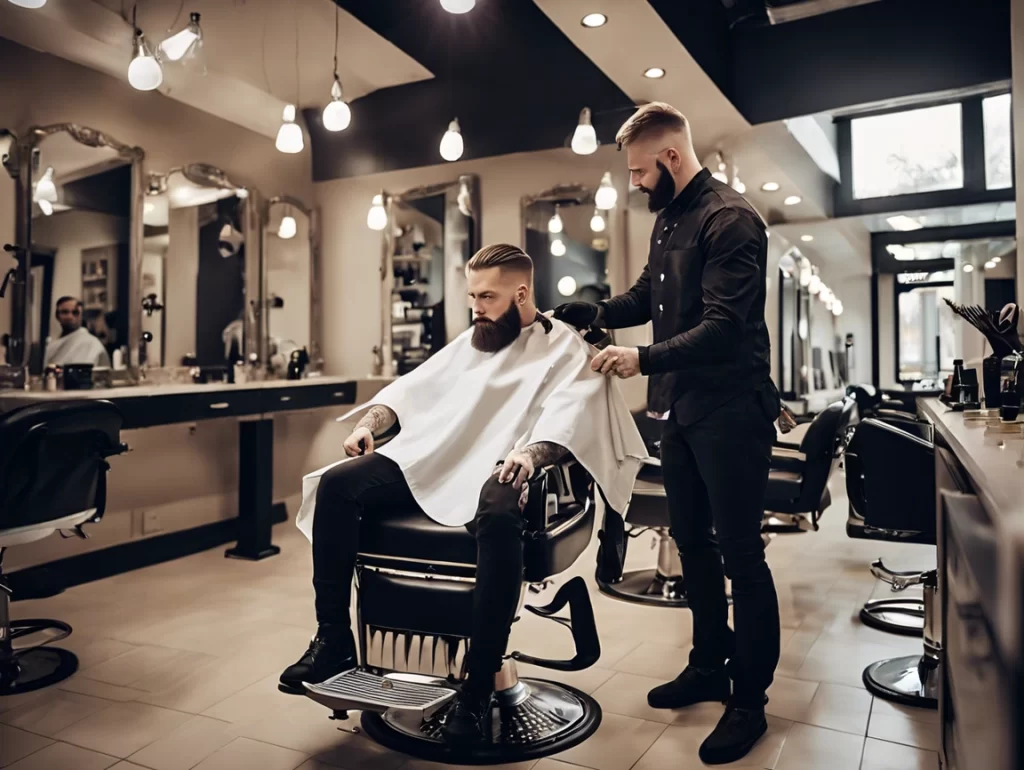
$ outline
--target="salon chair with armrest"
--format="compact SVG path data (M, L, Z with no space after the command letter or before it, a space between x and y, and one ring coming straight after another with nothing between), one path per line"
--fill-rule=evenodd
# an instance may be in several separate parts
M936 545L935 446L930 436L923 437L881 420L870 418L862 422L855 433L848 452L847 484L852 510L856 509L862 518L859 522L852 518L847 524L847 534L853 538ZM910 633L909 628L922 628L924 648L923 654L879 661L868 666L863 673L864 686L878 697L905 705L935 708L941 645L938 626L937 571L895 572L887 569L880 558L871 565L871 572L898 592L916 584L923 586L923 599L918 601L880 600L867 603L860 613L865 624L886 630Z
M105 510L107 458L127 450L120 440L122 417L113 403L100 400L58 401L24 407L0 415L0 697L40 689L66 679L77 670L77 658L68 650L43 645L66 638L73 631L67 623L49 619L10 619L11 591L2 573L2 557L6 548L39 540L59 531L62 535L86 537L83 526L101 519ZM29 637L49 636L42 643L30 644Z
M856 399L862 418L872 417L912 419L916 419L916 412L913 398L909 404L898 398L893 398L871 384L860 384L858 385L849 385L846 390L847 396Z
M308 697L332 710L335 718L347 718L348 710L360 710L363 730L379 744L414 757L455 764L488 764L524 761L563 751L587 739L601 723L601 707L592 697L566 684L517 676L515 661L561 671L576 671L590 667L599 659L600 647L588 588L581 576L564 583L547 606L524 605L524 609L571 629L576 654L568 660L548 660L517 651L507 654L494 684L498 706L492 713L492 736L480 743L452 746L441 739L442 723L458 683L465 678L465 661L471 634L472 601L477 555L475 537L464 528L439 525L417 510L394 508L364 520L360 526L360 550L356 563L359 667L317 684L305 684ZM525 511L523 597L532 586L544 584L569 569L588 546L595 523L595 483L582 466L571 460L539 470L532 479ZM621 516L606 507L606 519L621 522ZM554 615L568 606L569 619Z
M797 450L781 447L774 448L767 488L762 533L766 535L817 530L820 517L832 502L827 482L842 457L847 429L857 416L857 405L849 399L833 403L817 415L806 432Z

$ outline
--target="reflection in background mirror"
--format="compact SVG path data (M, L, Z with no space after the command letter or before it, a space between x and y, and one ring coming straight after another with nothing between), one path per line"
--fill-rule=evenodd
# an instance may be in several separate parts
M523 198L521 202L525 250L531 257L535 266L534 284L537 306L544 313L560 304L571 301L595 302L610 296L608 280L609 235L608 230L608 212L595 207L595 190L577 185L566 185L553 188L537 195Z
M298 201L285 198L273 198L268 203L268 216L264 238L269 334L268 356L273 377L284 378L289 376L289 364L296 358L302 361L303 370L309 362L313 351L311 328L312 270L314 240L312 212Z
M246 189L202 185L185 177L183 171L175 169L165 176L151 176L143 208L144 229L141 286L143 314L142 327L145 339L141 362L153 367L199 366L228 368L245 360L245 211Z
M132 163L110 147L90 147L80 143L67 133L59 132L42 137L32 156L32 277L30 303L32 309L29 366L31 374L40 374L45 364L91 364L95 367L122 367L128 361L129 339L130 238L132 209Z
M392 352L382 363L384 375L402 375L415 368L469 327L471 320L464 269L466 263L479 247L479 209L476 177L464 176L453 182L409 191L388 199L388 220L385 229L385 271L383 349Z

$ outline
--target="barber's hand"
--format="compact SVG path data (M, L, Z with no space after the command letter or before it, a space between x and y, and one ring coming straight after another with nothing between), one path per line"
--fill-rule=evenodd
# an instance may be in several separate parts
M563 304L554 309L554 318L573 326L578 330L589 327L597 321L600 313L600 307L595 304L577 301Z
M349 457L353 457L372 454L374 450L374 441L372 433L368 428L362 427L357 427L344 442L344 448L346 453Z
M520 489L532 476L535 470L534 463L529 454L523 451L513 450L506 458L498 474L498 479L500 483L512 482L515 489Z
M640 374L639 355L639 350L634 347L608 346L593 357L591 365L592 370L606 375L613 374L621 378L626 379Z

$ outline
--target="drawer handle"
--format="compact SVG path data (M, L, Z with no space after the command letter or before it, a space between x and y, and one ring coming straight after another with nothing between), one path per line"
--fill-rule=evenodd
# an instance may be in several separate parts
M230 406L229 402L218 402L209 405L209 408L217 410L225 409Z
M288 402L292 400L292 396L281 396L280 399L281 402Z
M346 397L347 393L343 391L338 391L340 392L334 392L331 397L337 398L341 398Z

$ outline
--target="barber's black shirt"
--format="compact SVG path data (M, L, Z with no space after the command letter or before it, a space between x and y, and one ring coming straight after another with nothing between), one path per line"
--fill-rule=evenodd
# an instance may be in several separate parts
M761 218L742 196L703 169L659 216L652 235L648 263L635 285L626 293L603 302L605 327L615 329L653 322L654 345L640 348L640 371L648 376L648 409L662 414L674 409L675 417L682 425L691 424L739 394L761 387L775 391L770 382L770 345L765 319L767 233Z

